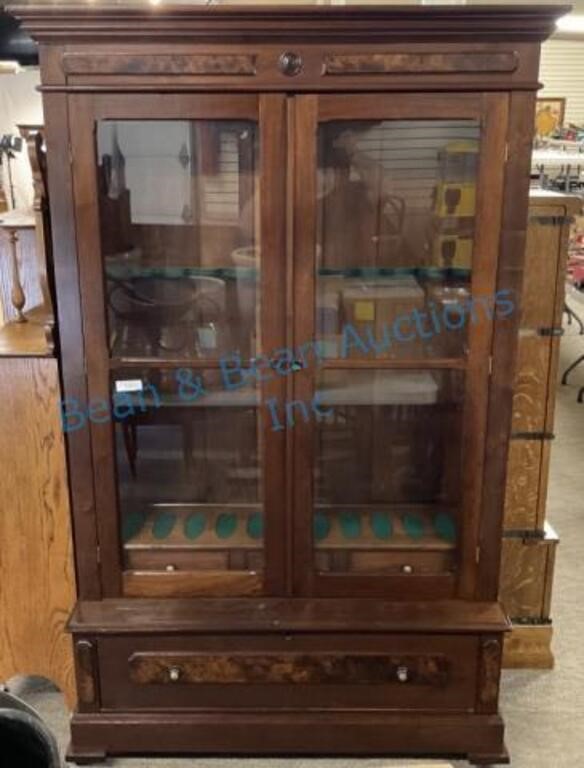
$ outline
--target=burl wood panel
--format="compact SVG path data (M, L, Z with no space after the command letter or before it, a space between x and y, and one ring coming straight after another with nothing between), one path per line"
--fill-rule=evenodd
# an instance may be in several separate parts
M99 699L98 692L98 683L97 660L96 648L93 642L88 640L78 640L75 644L76 672L78 698L79 704L88 707L93 707L98 704Z
M63 69L66 74L157 75L187 74L198 75L242 75L253 76L256 72L256 57L248 54L180 54L176 53L168 54L135 55L129 54L95 54L89 55L73 53L65 53L63 57Z
M523 538L506 538L503 542L500 593L500 598L509 616L513 619L527 619L545 620L549 619L555 555L558 538L548 525L545 539Z
M487 637L481 638L479 654L479 673L477 711L489 713L496 713L499 691L502 647L502 641L500 637Z
M75 702L71 640L63 629L75 602L75 588L64 447L58 408L60 395L57 364L54 359L0 358L0 497L0 616L0 679L26 674L45 676L55 682L63 691L71 708Z
M512 72L516 70L519 64L519 55L514 51L508 52L482 53L463 52L459 53L430 52L426 53L352 54L332 54L324 57L324 75L381 74L398 73L402 74L429 73L441 73Z
M398 670L403 669L408 678L400 684L443 686L448 683L450 663L444 655L415 656L411 655L396 656L367 654L339 655L330 654L310 655L291 654L287 655L215 655L157 654L137 653L129 660L131 680L139 684L286 684L319 685L327 684L360 685L384 685L390 683L400 683ZM178 674L178 679L174 683L170 675L173 668Z

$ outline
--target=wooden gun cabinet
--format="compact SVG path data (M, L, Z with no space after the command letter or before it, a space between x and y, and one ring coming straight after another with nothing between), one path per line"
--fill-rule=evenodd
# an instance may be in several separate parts
M40 43L67 435L79 598L72 618L79 703L72 722L71 758L80 762L122 753L442 754L465 756L477 763L507 761L498 701L502 638L509 624L497 600L506 465L539 49L561 7L184 7L151 9L108 7L19 7L25 26Z

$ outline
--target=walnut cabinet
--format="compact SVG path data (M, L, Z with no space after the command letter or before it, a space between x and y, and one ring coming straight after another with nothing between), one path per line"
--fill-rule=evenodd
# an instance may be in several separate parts
M505 481L539 49L562 9L557 7L219 7L26 7L16 11L40 45L47 136L66 430L79 598L72 619L79 705L72 721L71 758L81 763L117 754L210 753L444 754L486 763L507 761L498 702L502 639L509 624L497 600Z

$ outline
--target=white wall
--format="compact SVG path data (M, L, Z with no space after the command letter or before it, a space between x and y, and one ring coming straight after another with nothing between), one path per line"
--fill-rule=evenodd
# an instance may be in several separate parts
M43 124L43 119L41 95L35 90L40 81L38 69L30 69L17 74L0 76L0 135L11 133L18 135L17 124L27 123L32 124ZM25 147L12 163L12 170L15 187L17 208L29 206L32 202L32 188L30 168ZM4 187L8 196L8 180L4 166Z
M539 96L558 97L566 97L566 123L571 122L580 125L584 125L584 36L578 40L568 40L556 39L548 41L543 44L539 79L544 84L544 88L539 92Z

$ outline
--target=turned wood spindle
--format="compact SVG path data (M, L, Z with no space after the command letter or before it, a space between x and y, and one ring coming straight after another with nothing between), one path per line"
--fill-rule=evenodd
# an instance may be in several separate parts
M22 323L27 322L27 319L23 312L26 300L26 298L20 278L18 259L18 247L19 237L16 229L10 229L8 232L9 238L11 259L12 279L11 298L12 304L15 309L17 314L16 321Z

